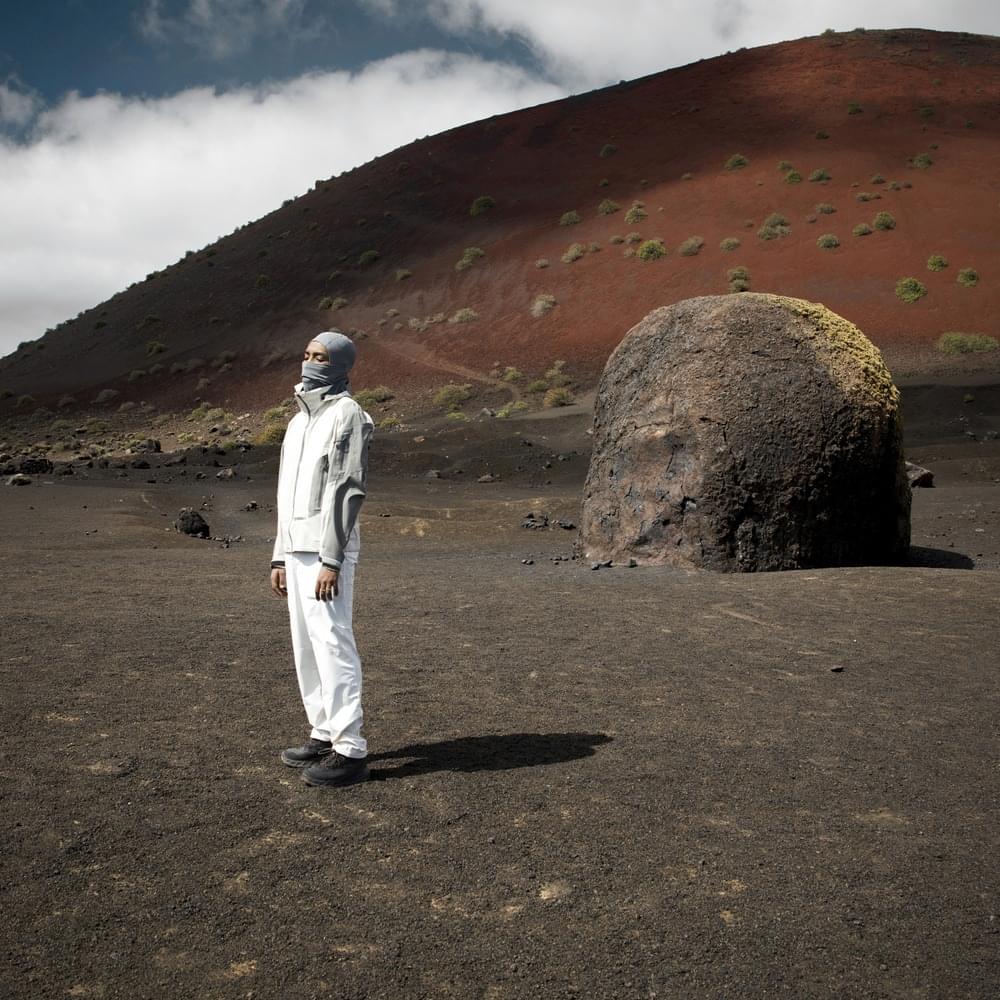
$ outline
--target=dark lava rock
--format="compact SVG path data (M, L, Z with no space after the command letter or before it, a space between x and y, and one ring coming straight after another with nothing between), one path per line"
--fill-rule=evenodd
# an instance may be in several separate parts
M201 514L191 508L182 508L175 523L175 529L179 532L195 537L206 538L210 537L209 526Z
M16 473L6 478L6 485L11 486L19 486L30 485L32 481L31 477L22 473Z
M47 474L52 472L54 467L52 461L44 456L34 455L30 455L19 460L17 464L17 471L28 475Z
M905 464L907 477L912 488L932 488L934 485L934 474L929 470L907 461Z
M903 561L909 549L911 493L902 456L899 394L878 350L855 326L818 304L767 293L698 297L653 311L629 332L609 358L598 389L593 426L594 445L585 488L581 535L575 547L585 558L627 560L729 571L753 571Z
M138 458L139 459L134 459L129 463L131 468L140 469L150 469L150 463L146 459Z
M543 513L537 514L533 512L529 512L525 517L521 524L522 528L531 529L546 529L549 525L549 519L548 515Z
M132 452L155 453L161 453L161 447L160 441L155 439L146 439L132 444Z
M236 478L236 472L230 467L221 469L221 470L215 474L217 479L231 479Z

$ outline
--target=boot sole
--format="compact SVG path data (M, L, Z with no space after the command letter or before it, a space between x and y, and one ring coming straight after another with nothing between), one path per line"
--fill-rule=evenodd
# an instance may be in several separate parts
M302 780L307 784L313 787L321 787L342 788L365 782L370 776L370 769L366 766L353 775L342 780L332 781L313 780L305 771L302 775Z

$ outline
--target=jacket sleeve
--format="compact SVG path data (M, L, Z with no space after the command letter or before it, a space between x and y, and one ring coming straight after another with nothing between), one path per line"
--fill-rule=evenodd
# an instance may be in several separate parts
M329 568L341 569L343 563L345 547L356 522L367 491L367 471L369 443L374 429L373 421L363 409L352 401L344 420L340 423L329 450L329 478L324 493L321 523L320 557L323 564Z
M281 525L280 496L280 486L285 456L284 440L279 455L278 487L276 502L276 533L271 560L271 568L285 567L285 555Z

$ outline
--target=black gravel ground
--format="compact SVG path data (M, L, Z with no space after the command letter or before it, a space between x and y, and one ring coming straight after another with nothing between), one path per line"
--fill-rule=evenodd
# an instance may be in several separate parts
M374 478L363 516L354 623L363 660L372 781L348 790L309 789L276 755L306 734L291 663L286 610L267 588L273 478L160 482L80 476L0 489L4 533L0 996L32 998L567 998L994 998L1000 995L997 622L1000 609L1000 466L993 452L931 449L941 485L914 497L914 565L726 577L655 568L593 570L569 559L572 531L522 529L527 511L577 518L580 468L549 484ZM167 530L180 507L213 492L206 515L215 535L244 535L243 542L194 541Z

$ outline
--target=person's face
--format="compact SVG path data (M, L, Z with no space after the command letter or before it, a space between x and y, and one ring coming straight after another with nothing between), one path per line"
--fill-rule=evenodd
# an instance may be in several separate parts
M310 341L306 346L304 353L303 360L312 362L325 363L329 362L329 355L325 346L317 341Z

